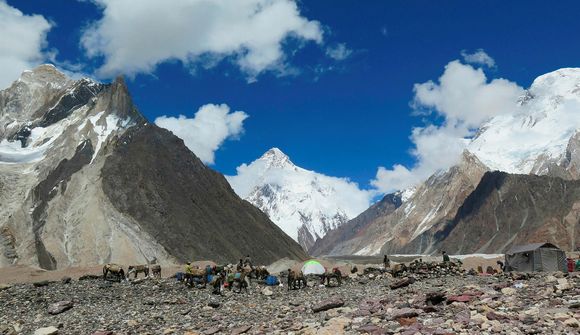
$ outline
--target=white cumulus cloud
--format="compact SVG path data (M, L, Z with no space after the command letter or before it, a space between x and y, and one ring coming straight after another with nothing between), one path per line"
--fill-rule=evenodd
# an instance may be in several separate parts
M215 65L225 58L235 62L251 81L263 71L274 71L280 74L287 72L286 55L282 45L287 39L292 38L299 41L299 46L310 40L322 44L323 34L320 23L302 16L295 0L174 0L170 1L150 0L94 0L103 9L103 17L85 30L81 42L89 57L104 57L104 63L98 72L101 76L108 77L123 73L129 75L153 72L160 63L177 60L189 67L202 63L205 67Z
M15 79L19 77L23 70L30 69L42 62L46 57L43 50L46 45L46 35L53 25L40 15L25 15L19 10L9 5L4 1L0 0L0 90L10 85Z
M490 56L482 49L478 49L477 51L471 54L466 52L465 50L461 51L461 54L465 62L470 64L479 65L484 65L490 67L490 68L495 67L495 60Z
M218 105L212 104L206 104L199 109L195 114L193 118L188 118L182 114L177 117L162 116L155 119L155 125L169 130L184 141L185 145L194 153L206 164L213 164L215 160L215 153L226 139L236 139L244 132L243 123L248 116L245 112L241 111L230 112L230 108L225 104Z
M408 168L397 164L391 169L379 167L376 178L370 183L382 192L404 189L424 180L436 171L446 169L457 163L471 136L484 122L497 115L513 113L517 108L517 100L523 93L523 89L516 84L504 79L496 79L489 81L481 68L476 68L456 60L447 64L444 72L437 82L430 81L420 84L415 84L414 89L415 94L413 105L417 111L437 113L443 120L439 125L431 124L414 128L410 137L414 145L411 153L415 159L415 166Z

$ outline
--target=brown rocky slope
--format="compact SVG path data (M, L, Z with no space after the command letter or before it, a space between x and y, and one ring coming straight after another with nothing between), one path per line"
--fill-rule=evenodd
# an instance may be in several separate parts
M113 154L107 158L102 171L104 192L119 211L127 214L137 221L140 227L154 237L171 254L180 260L197 259L213 259L221 262L234 261L249 253L257 262L268 263L283 257L302 259L307 257L300 246L269 220L267 216L252 205L238 197L222 175L204 165L194 154L189 151L182 141L167 130L149 124L134 127L117 140Z
M454 253L492 253L505 252L513 245L550 241L565 250L573 250L580 245L580 180L566 180L556 177L528 175L513 175L496 171L486 173L478 186L459 209L454 219L439 234L438 239L442 242L440 247Z

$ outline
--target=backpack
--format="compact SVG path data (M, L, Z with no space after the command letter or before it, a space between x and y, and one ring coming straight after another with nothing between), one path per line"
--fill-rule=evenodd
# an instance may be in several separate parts
M277 277L275 276L270 275L266 277L266 285L270 286L274 286L279 284L279 281Z

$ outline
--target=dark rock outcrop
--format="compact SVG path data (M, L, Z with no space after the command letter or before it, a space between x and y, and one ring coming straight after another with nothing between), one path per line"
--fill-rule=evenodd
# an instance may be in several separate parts
M259 210L236 195L222 175L205 166L184 144L181 140L168 131L151 124L143 123L130 129L116 141L114 152L107 158L101 173L104 192L119 211L132 217L142 229L152 236L171 254L182 261L194 259L210 259L222 262L233 262L248 254L258 263L268 263L283 257L302 259L307 257L300 246L284 233Z
M506 252L512 245L540 242L551 242L566 250L573 250L580 245L580 180L566 180L556 177L528 175L513 175L497 171L486 173L477 188L472 192L459 209L454 219L446 224L436 235L436 239L441 241L441 248L453 253L469 253L473 252L492 253Z

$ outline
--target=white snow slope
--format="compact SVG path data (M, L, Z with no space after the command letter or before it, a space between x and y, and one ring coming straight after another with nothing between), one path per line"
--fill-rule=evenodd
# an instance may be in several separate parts
M247 200L259 208L286 233L301 244L306 250L312 246L317 239L323 237L328 231L336 228L370 207L372 196L371 192L360 190L356 184L346 179L327 176L301 168L293 164L283 152L276 148L272 148L261 157L248 165L244 164L237 169L237 175L227 177L229 182L240 197Z
M520 174L546 174L545 170L535 170L534 167L543 166L548 162L559 164L565 157L567 144L580 127L580 68L564 68L538 77L533 83L522 100L515 113L494 117L481 128L478 135L474 138L468 146L468 150L474 154L486 165L491 169Z

